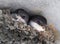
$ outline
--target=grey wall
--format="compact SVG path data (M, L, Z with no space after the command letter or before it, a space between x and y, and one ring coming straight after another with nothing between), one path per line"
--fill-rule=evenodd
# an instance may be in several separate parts
M29 11L35 13L40 14L40 13L47 18L48 22L48 24L54 24L57 29L60 30L60 0L0 0L0 8L5 7L10 7L14 9L21 8L27 9Z

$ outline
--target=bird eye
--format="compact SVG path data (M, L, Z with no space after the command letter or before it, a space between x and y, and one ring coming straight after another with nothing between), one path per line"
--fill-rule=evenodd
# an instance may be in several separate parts
M37 22L37 23L41 25L45 24L40 20L39 19L35 21Z
M41 24L40 20L37 20L37 23L40 24Z
M26 16L22 16L23 20L25 17Z

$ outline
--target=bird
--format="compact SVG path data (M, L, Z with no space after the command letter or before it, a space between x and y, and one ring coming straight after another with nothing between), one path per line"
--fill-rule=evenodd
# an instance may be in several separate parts
M31 17L29 21L29 25L33 27L35 29L40 32L41 31L45 31L45 29L41 26L43 26L47 25L47 21L46 18L40 15L35 15L31 16Z
M29 19L29 17L28 12L27 12L23 9L19 8L21 9L16 9L13 13L17 15L15 15L16 17L16 21L20 21L27 24L27 23Z

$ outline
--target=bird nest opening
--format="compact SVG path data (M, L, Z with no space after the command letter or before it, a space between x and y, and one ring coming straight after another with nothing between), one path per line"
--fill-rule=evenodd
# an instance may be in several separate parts
M55 44L55 36L54 31L57 30L50 27L52 26L47 25L42 27L45 28L45 31L40 31L40 32L36 30L32 27L29 25L25 25L23 22L19 21L12 20L14 19L10 13L10 10L8 9L2 9L2 13L0 15L0 44L4 43L5 44Z

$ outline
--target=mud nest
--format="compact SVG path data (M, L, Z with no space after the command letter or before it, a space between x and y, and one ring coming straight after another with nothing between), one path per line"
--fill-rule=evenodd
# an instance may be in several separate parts
M12 20L13 18L10 13L10 10L8 9L2 9L2 13L0 10L0 44L54 44L55 40L55 38L54 34L53 29L52 29L47 25L48 26L44 26L45 30L44 32L42 31L43 32L39 32L30 26L28 25L23 24L25 23L19 22Z

